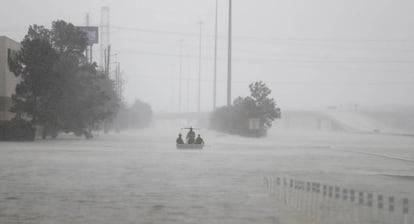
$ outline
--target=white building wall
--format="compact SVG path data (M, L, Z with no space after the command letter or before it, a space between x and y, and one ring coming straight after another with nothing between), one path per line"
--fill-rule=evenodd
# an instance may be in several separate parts
M20 44L17 42L9 38L4 36L0 36L0 120L10 120L15 116L9 111L11 104L11 97L13 93L14 95L16 85L19 81L12 72L9 71L8 60L8 50L18 51L20 48Z

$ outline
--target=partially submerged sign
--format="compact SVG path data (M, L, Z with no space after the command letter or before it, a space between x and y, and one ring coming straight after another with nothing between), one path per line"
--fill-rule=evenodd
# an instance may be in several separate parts
M249 124L249 130L259 130L261 129L260 124L260 119L258 118L252 118L248 120Z
M90 45L97 44L99 41L99 28L96 26L78 26L76 27L87 34L88 41L88 45Z

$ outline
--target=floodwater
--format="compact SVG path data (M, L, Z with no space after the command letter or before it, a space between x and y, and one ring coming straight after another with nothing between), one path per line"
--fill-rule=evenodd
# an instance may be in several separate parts
M154 127L147 130L131 131L118 134L101 135L91 140L78 139L70 136L64 136L60 139L27 143L0 142L0 224L31 223L35 224L56 223L181 223L349 223L342 218L352 216L355 223L391 223L397 220L406 221L402 215L385 213L379 215L378 211L367 209L349 209L354 205L348 204L341 209L341 203L324 199L300 189L295 191L283 184L277 185L274 181L277 177L318 183L380 194L395 196L398 205L400 198L414 199L414 138L399 136L351 134L328 132L301 132L274 130L265 139L253 139L231 136L206 130L201 131L207 146L202 150L176 150L175 141L178 130ZM332 207L343 212L338 215L328 210ZM313 207L317 207L318 212L312 212Z

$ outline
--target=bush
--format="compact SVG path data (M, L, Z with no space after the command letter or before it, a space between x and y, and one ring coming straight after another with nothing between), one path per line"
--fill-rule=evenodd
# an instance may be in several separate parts
M245 98L239 97L234 100L233 105L221 107L213 111L210 120L210 124L213 129L227 133L253 137L263 137L267 135L267 131L272 125L273 120L281 117L280 108L276 107L274 99L269 97L271 90L261 81L250 84L249 87L251 95ZM252 121L255 120L255 125L250 128L250 121Z
M0 141L34 141L35 135L35 128L28 122L24 120L18 119L13 119L15 120L7 121L1 121L0 124Z
M243 108L237 106L231 105L233 106L227 106L221 107L217 109L211 114L210 121L210 127L216 130L231 134L250 137L265 137L267 134L267 129L262 125L259 129L255 130L249 129L249 118L252 117L247 116Z

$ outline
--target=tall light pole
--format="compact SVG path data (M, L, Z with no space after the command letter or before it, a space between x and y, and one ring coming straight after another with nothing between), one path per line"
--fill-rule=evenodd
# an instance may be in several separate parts
M86 61L92 63L90 60L90 58L91 58L89 54L90 54L89 51L89 46L87 46L86 49ZM88 28L90 21L90 15L88 12L86 15L86 25Z
M197 112L200 113L201 109L201 65L202 59L201 61L202 54L201 49L202 51L202 27L203 23L201 20L198 24L200 25L200 29L199 46L199 66L198 83L198 105Z
M180 53L179 70L179 112L182 112L182 75L183 59L183 39L180 39Z
M106 6L101 8L101 22L99 30L100 32L99 38L100 46L100 60L101 62L99 66L104 67L106 62L105 59L105 51L108 47L110 44L110 8Z
M231 104L231 81L232 63L232 0L229 0L229 28L228 41L228 66L227 85L227 106L230 106Z
M218 0L216 0L215 25L215 39L214 58L214 74L213 93L213 110L215 110L217 106L216 100L217 96L216 97L217 91L217 48L218 24Z

